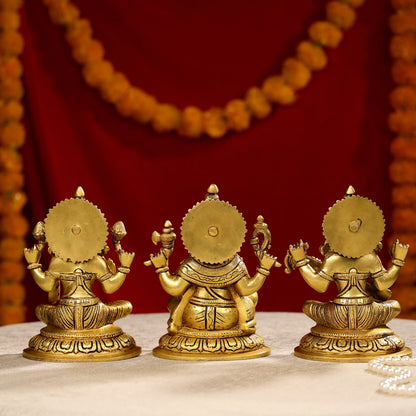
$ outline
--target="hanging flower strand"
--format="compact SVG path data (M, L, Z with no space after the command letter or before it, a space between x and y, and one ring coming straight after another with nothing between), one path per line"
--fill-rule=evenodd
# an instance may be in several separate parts
M326 20L313 23L308 29L309 39L302 42L297 46L296 55L285 60L280 74L273 75L264 80L262 87L250 87L244 97L230 100L224 107L214 107L205 111L193 106L187 106L182 110L171 104L159 103L157 99L143 90L131 85L126 76L115 69L112 63L104 58L104 48L100 41L93 38L93 31L89 20L81 18L78 8L68 0L42 0L48 8L51 21L66 28L66 39L71 46L74 59L82 66L83 77L88 85L99 90L103 99L113 104L121 115L131 118L143 124L149 123L157 133L177 132L180 136L195 140L205 134L214 139L222 138L229 131L237 132L247 130L253 119L263 119L271 113L273 105L290 105L296 101L296 93L310 82L313 71L323 70L327 63L325 48L336 48L342 39L343 32L355 24L356 14L354 9L362 5L365 0L330 0L326 6Z
M393 184L392 189L392 201L393 205L392 220L392 230L396 238L410 244L408 259L393 293L402 305L402 317L409 318L416 318L416 0L392 0L391 3L395 11L391 16L389 22L392 35L390 46L390 54L392 58L392 76L396 85L390 95L390 104L394 111L389 115L388 122L391 131L398 135L391 143L390 148L393 157L390 167L390 178Z
M20 21L19 10L22 5L23 0L0 0L0 325L4 325L24 322L25 314L24 300L26 292L22 283L25 273L25 267L22 261L26 235L29 227L28 222L22 214L22 210L26 202L27 198L23 190L24 183L22 158L19 150L25 141L25 130L22 122L23 114L23 108L21 101L24 92L21 78L23 70L20 58L23 48L23 38L19 31Z

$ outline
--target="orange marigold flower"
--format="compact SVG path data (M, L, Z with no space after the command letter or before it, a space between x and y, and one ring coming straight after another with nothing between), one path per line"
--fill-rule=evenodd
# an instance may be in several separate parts
M416 65L412 63L401 60L396 60L392 66L392 75L393 79L397 84L402 85L408 84L416 87Z
M302 41L297 48L297 55L298 59L304 63L310 70L320 70L324 68L327 64L327 57L325 52L322 47L313 43L309 41Z
M365 1L366 0L342 0L344 1L352 7L356 8L361 6Z
M74 47L79 45L82 43L87 43L91 39L92 33L92 29L91 25L89 21L85 19L77 19L70 24L67 28L66 34L65 36L67 41L70 45Z
M3 10L1 11L0 12L0 27L4 30L16 30L19 28L20 24L20 17L18 13L14 11L11 11Z
M223 109L215 107L217 108L212 108L208 110L203 113L203 123L204 131L210 138L217 139L223 137L227 132L227 120L224 113Z
M131 116L136 109L138 108L139 104L140 96L141 92L135 87L129 86L126 92L120 99L115 102L116 109L122 116L127 117Z
M6 78L0 81L0 99L9 100L20 100L24 94L24 90L22 82L19 78Z
M9 214L11 215L6 215L0 218L0 233L7 236L12 237L25 237L29 230L29 224L26 218L19 214Z
M6 194L0 196L0 213L5 214L9 213L20 212L27 203L27 196L24 192L20 191L16 191L12 192L9 192Z
M393 36L390 43L390 52L391 56L395 59L402 59L406 61L414 61L416 58L416 33L403 33L405 34L397 35Z
M95 39L88 38L86 42L80 44L74 47L72 51L73 58L79 63L84 64L88 64L102 60L104 56L104 48L101 42Z
M5 304L0 306L0 325L9 325L14 324L21 323L25 321L25 312L26 308L23 305Z
M60 25L69 25L79 17L80 11L75 5L70 2L64 1L58 2L52 2L48 5L49 9L49 14L51 19L53 23Z
M396 137L391 143L390 147L391 153L394 157L402 159L412 159L416 160L416 140L403 138L404 137Z
M202 111L198 108L193 106L188 106L183 110L182 115L182 122L180 127L177 132L182 136L190 138L199 138L203 131L203 115Z
M153 117L159 105L156 99L152 96L138 89L137 97L138 101L138 105L134 109L132 115L133 118L141 123L145 124L149 122Z
M0 304L8 304L21 305L25 298L25 289L21 284L17 283L12 283L10 284L0 284Z
M323 21L319 21L314 23L309 27L308 32L311 39L315 42L326 47L334 48L338 46L341 41L343 37L342 31L330 22Z
M416 135L416 111L398 111L389 114L388 121L389 128L394 132L404 136Z
M22 6L23 2L23 0L0 0L0 8L4 10L16 11L17 10Z
M272 109L272 108L265 95L258 87L251 87L247 92L245 98L246 104L249 109L254 116L259 119L263 119L269 115Z
M393 231L398 232L416 232L416 211L411 208L395 208L392 213L392 227Z
M393 8L397 10L400 9L405 9L412 8L416 7L416 0L391 0L391 4Z
M414 31L416 27L416 10L410 10L405 13L397 13L391 16L389 20L389 26L393 33L398 34L402 34L409 31Z
M16 57L8 57L8 58L0 62L0 79L3 79L7 77L17 78L21 76L23 72L23 67L21 61Z
M0 172L0 192L4 192L5 193L12 192L18 190L22 188L24 184L24 177L22 173L14 172Z
M85 80L88 85L94 87L98 87L104 83L108 81L113 77L114 71L112 64L106 60L100 60L98 61L90 62L83 67L83 75Z
M0 259L10 261L18 261L22 259L23 255L23 251L25 247L25 241L20 238L11 238L7 237L0 240Z
M170 131L175 130L180 126L181 122L181 113L175 106L168 104L159 104L152 118L152 125L155 131L159 133L165 133Z
M225 115L227 119L227 127L235 131L242 131L248 129L250 122L251 115L248 109L244 100L240 99L235 99L228 102L225 107Z
M416 88L409 86L399 86L394 89L390 94L390 103L393 108L398 109L416 109Z
M7 102L0 101L0 124L5 122L16 121L20 121L23 116L24 110L23 106L20 102L15 100L12 100Z
M13 31L7 31L0 34L0 53L4 55L19 55L22 53L24 45L24 41L22 36L19 32Z
M21 154L12 148L4 147L0 147L0 169L10 172L21 172L23 168L23 163Z
M408 185L404 184L406 185L392 187L392 202L394 206L401 207L416 207L416 187L413 185Z
M356 14L354 10L346 4L342 3L338 1L332 1L326 4L326 14L328 21L334 24L340 28L345 30L353 26L355 22L356 18Z
M290 86L286 84L282 76L276 75L267 78L263 83L262 87L262 91L269 101L277 103L284 105L292 104L296 99L295 92Z
M282 71L282 75L285 82L295 90L303 88L308 84L311 78L311 73L307 66L297 59L293 58L289 58L284 61Z
M9 147L17 148L21 147L24 143L25 139L25 130L22 123L18 122L11 122L0 129L0 144Z
M6 281L18 283L22 281L25 275L25 268L22 263L6 261L4 262L0 262L0 274L2 281Z
M393 161L390 165L389 170L390 178L394 184L416 184L416 163L413 161L406 160L404 161Z
M121 99L127 92L130 86L129 82L125 75L119 72L115 72L112 78L100 85L101 94L104 99L109 102L114 103Z

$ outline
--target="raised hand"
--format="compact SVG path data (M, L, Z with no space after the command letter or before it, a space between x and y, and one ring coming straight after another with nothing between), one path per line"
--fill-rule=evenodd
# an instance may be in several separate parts
M390 251L391 252L391 256L393 260L397 260L404 263L409 247L409 245L407 244L401 244L398 239L393 244Z
M24 255L27 262L29 264L39 263L44 245L45 244L40 243L36 244L31 248L25 248L24 251Z

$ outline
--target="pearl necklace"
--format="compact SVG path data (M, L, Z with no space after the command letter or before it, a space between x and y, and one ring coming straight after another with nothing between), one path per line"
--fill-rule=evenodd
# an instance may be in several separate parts
M392 395L411 396L416 396L416 382L410 383L412 377L412 373L410 369L399 367L416 366L416 358L411 358L407 356L399 357L393 357L384 357L372 360L368 363L368 367L371 372L389 377L380 383L379 387L379 391Z

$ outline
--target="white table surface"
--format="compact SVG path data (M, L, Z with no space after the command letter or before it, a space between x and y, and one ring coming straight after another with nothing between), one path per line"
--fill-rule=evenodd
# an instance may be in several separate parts
M215 416L248 415L295 415L320 416L385 415L416 416L416 398L387 396L376 391L382 378L366 370L368 364L321 362L301 359L293 356L293 350L302 336L308 332L314 322L301 313L256 313L257 333L262 336L272 351L270 356L253 360L213 362L197 362L166 360L154 357L151 352L158 340L166 331L167 314L132 315L116 322L143 348L139 357L121 361L88 363L58 363L34 361L22 357L22 352L31 336L36 335L44 324L37 322L0 327L0 416L41 415L182 415L211 415ZM389 326L406 341L407 345L416 351L416 321L395 319Z

